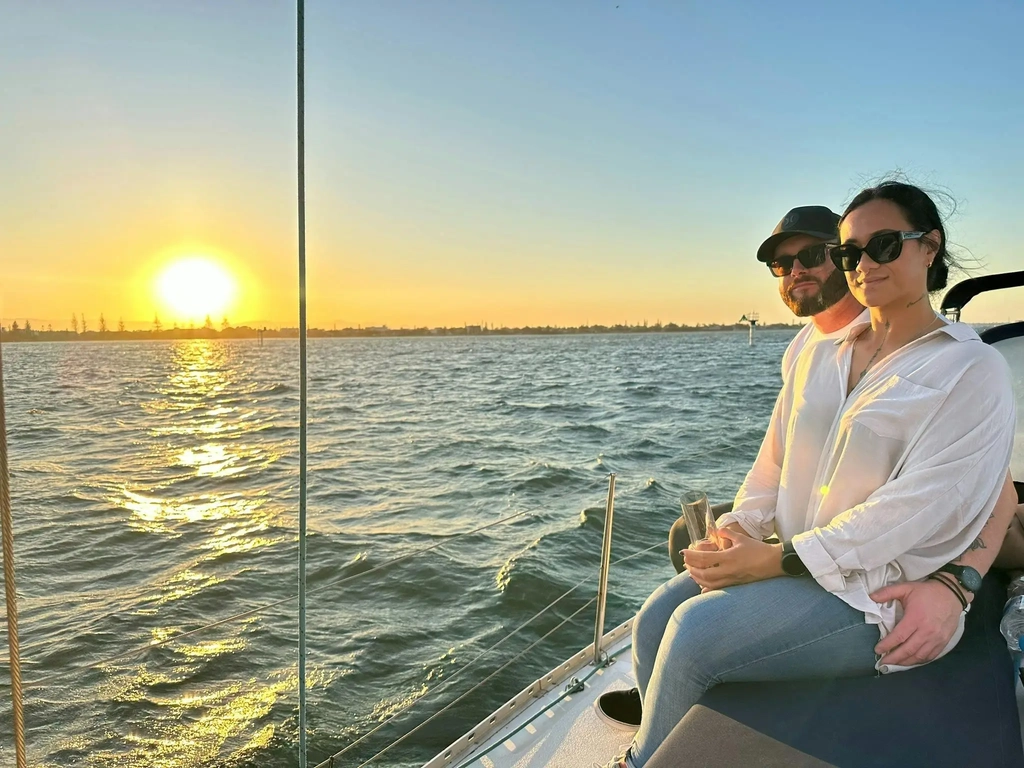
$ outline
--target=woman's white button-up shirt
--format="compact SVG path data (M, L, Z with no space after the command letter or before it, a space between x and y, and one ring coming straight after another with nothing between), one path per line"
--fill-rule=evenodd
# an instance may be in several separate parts
M847 390L853 341L870 323L855 324L843 339L812 342L797 357L779 395L761 449L736 498L734 510L720 519L720 526L736 522L749 534L762 539L774 533L792 543L812 576L826 589L865 614L866 622L878 624L883 637L899 620L897 603L878 604L868 596L885 585L921 579L962 555L977 537L993 511L1010 463L1016 410L1007 362L966 324L951 322L880 360L848 394Z

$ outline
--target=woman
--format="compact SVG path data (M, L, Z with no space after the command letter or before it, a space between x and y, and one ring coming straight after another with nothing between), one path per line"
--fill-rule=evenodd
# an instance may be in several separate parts
M820 342L804 351L779 395L762 448L737 497L734 511L722 518L722 549L685 550L688 571L659 588L636 616L633 633L634 669L645 707L641 727L628 751L607 765L639 768L704 692L717 683L863 675L889 671L874 649L898 621L896 603L872 600L880 589L902 582L935 579L962 595L962 588L939 570L971 549L997 507L1012 450L1014 407L1010 376L1005 362L966 325L948 322L931 310L927 292L944 289L949 263L944 226L932 200L918 188L894 181L858 193L840 220L840 244L829 253L858 300L870 309L870 322L856 326L842 343ZM959 640L959 629L942 653ZM781 543L763 541L774 532Z

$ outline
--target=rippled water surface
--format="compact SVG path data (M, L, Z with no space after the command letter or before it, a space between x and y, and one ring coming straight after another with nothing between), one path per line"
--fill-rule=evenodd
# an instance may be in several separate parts
M310 344L309 625L310 766L338 751L411 702L414 706L345 755L345 764L358 765L485 678L590 600L596 587L607 473L618 473L613 559L663 542L684 487L703 487L714 500L729 499L752 461L779 387L778 361L793 332L763 332L750 349L745 333L709 333L594 336L311 340ZM182 342L4 345L4 355L30 765L107 768L281 767L296 765L296 622L298 422L297 345L293 342ZM573 620L373 763L377 765L419 765L536 677L592 640L592 605ZM612 569L608 626L625 619L671 570L663 546ZM458 677L458 669L583 579L587 584ZM3 704L1 763L12 763L9 704ZM519 513L516 519L468 536L455 535ZM435 543L436 549L385 565Z

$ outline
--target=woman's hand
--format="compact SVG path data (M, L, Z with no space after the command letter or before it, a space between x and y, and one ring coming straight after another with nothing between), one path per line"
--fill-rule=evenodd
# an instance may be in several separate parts
M782 544L771 544L751 538L745 534L727 527L719 530L719 534L722 539L723 549L715 551L692 549L683 550L684 562L693 579L704 591L757 581L784 575L781 565Z

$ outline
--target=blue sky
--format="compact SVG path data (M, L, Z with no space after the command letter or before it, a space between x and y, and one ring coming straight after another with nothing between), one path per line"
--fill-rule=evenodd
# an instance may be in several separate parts
M864 184L898 167L923 184L946 187L960 204L950 234L990 271L1012 269L1023 262L1014 225L1024 199L1021 143L1024 3L885 3L333 2L307 2L307 139L311 320L318 325L394 325L729 321L754 308L767 320L788 320L770 277L752 254L788 207L822 203L838 209ZM144 321L153 316L144 285L150 264L178 247L224 255L251 294L238 321L294 324L294 26L292 5L279 2L0 3L0 88L9 107L0 124L0 250L17 264L2 287L2 315L65 319L72 310ZM976 319L1014 317L1020 298L988 301Z

